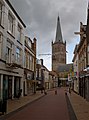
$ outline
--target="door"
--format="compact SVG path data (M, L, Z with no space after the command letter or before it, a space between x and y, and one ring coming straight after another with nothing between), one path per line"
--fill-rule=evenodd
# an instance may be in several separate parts
M8 99L11 99L12 97L12 77L8 77Z
M3 76L3 98L4 100L8 99L8 76L4 75Z
M18 94L18 92L20 88L20 78L19 77L15 77L14 86L14 96L15 98Z

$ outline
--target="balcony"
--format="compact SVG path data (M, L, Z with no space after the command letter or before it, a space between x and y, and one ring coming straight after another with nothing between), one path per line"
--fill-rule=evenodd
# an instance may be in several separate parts
M15 69L18 68L22 68L22 58L21 57L17 59L15 55L9 56L6 54L6 67Z

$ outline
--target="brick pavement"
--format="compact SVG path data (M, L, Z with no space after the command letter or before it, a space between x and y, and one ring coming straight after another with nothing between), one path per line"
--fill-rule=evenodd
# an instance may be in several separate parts
M9 116L3 117L5 118L1 120L60 120L58 119L63 120L69 120L69 116L66 102L64 89L57 89L57 94L55 94L55 90L48 92L48 94L43 97L44 98L38 100L33 103L35 104L28 104L25 108L15 112L14 114L10 114Z
M36 94L28 95L29 96L20 97L19 99L15 99L11 100L11 99L7 101L7 113L5 114L8 114L16 110L21 108L26 105L42 97L43 96L45 95L40 93L42 92L38 91L37 90ZM2 117L1 115L0 117Z
M69 98L72 106L76 115L78 120L89 120L89 101L88 103L85 99L73 92L70 94L72 95L68 94L68 96ZM27 104L33 101L35 101L35 100L40 98L41 97L45 95L43 94L42 94L39 92L37 92L37 93L33 95L29 95L24 97L22 97L18 100L19 99L9 100L8 101L7 110L7 114L12 112L16 110L21 107L22 107ZM65 87L64 90L66 89Z
M69 98L75 113L78 120L89 120L89 102L88 102L83 98L79 95L78 95L72 91L71 95L68 94L68 96Z
M21 107L25 105L38 99L43 96L45 95L40 93L42 92L36 92L38 93L34 94L22 97L20 99L8 100L7 109L7 113L9 113L16 110Z

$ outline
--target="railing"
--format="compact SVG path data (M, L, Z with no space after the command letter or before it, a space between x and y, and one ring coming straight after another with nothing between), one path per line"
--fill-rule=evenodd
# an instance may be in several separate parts
M21 56L19 57L21 58L16 58L16 57L15 55L12 59L12 63L19 64L17 65L22 65L22 61L23 63Z

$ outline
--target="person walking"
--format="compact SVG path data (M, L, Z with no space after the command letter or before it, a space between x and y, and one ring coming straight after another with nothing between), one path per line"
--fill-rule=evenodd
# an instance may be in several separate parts
M55 95L57 95L57 89L55 89Z

